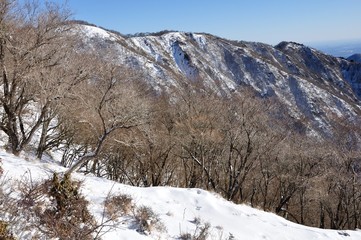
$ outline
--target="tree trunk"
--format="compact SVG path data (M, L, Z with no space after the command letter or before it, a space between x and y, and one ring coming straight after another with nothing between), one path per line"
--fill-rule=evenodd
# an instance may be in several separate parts
M42 129L42 130L36 155L38 159L41 159L43 154L46 149L46 145L47 133L50 122L50 120L46 120L43 122Z
M12 154L19 156L20 153L22 149L21 148L19 140L17 135L11 131L9 131L7 132L8 138L8 147Z
M320 203L320 213L319 224L319 228L324 229L325 227L325 218L324 207L322 203Z

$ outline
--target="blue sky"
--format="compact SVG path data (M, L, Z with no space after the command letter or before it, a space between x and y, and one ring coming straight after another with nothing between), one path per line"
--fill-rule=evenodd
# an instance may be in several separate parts
M196 32L205 32L229 39L238 40L256 41L274 44L284 40L305 43L357 39L361 39L361 0L176 0L68 0L68 5L74 14L74 18L87 21L106 28L118 31L124 34L142 32L155 32L163 30L174 30ZM66 0L55 0L60 3Z

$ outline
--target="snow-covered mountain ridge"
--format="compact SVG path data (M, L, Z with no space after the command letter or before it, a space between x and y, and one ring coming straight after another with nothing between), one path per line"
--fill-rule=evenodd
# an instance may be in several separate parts
M82 25L83 39L87 46L100 54L111 53L115 60L145 73L146 80L155 90L170 92L174 88L179 88L188 81L197 81L221 94L226 95L245 85L254 88L261 97L273 97L279 100L289 111L292 117L307 119L309 123L306 127L323 133L329 132L331 119L337 117L354 121L360 113L361 85L361 64L323 54L316 50L303 45L291 42L282 42L275 46L254 42L232 41L207 34L176 32L163 32L156 34L126 37L92 26Z

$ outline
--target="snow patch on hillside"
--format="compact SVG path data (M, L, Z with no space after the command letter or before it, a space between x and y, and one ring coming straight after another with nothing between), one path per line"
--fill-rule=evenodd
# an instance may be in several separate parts
M187 78L193 79L197 77L197 73L198 73L197 69L193 66L192 67L191 59L188 53L187 53L182 49L181 45L182 43L178 41L177 41L173 43L172 46L173 57L180 70L184 73Z
M114 41L116 38L109 32L103 29L97 27L86 25L82 25L82 32L88 37L92 38L96 37L98 38L112 40Z
M203 50L204 49L206 48L207 41L204 35L198 34L192 34L193 38Z

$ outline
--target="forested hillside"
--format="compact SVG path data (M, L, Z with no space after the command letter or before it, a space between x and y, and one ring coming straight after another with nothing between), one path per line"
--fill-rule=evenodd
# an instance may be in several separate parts
M125 36L71 19L68 10L54 4L35 4L21 5L20 1L0 0L0 118L1 140L6 150L17 156L26 153L34 154L38 159L48 159L56 153L62 166L68 168L65 172L57 173L46 183L49 189L57 188L60 182L67 183L76 171L139 187L164 186L187 188L199 188L217 193L228 200L275 213L297 223L321 228L344 229L361 228L360 91L361 63L329 56L297 43L283 42L274 47L267 44L231 41L207 34L168 32L138 36ZM47 214L63 211L61 191L46 193L56 199L57 209L48 209ZM0 219L5 222L10 218L4 214ZM6 206L0 201L0 208Z

